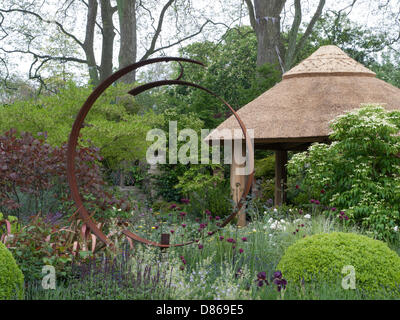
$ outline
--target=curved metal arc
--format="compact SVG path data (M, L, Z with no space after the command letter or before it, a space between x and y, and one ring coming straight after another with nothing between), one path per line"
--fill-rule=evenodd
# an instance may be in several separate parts
M187 62L204 66L204 64L198 61L186 58L166 57L156 58L143 61L130 65L114 73L97 86L90 95L81 108L74 123L69 137L67 149L67 178L71 191L72 198L83 220L97 237L102 241L108 245L112 245L108 239L94 223L86 209L80 196L75 173L75 167L76 147L81 127L85 118L93 105L100 95L111 85L117 80L126 74L139 68L153 63L174 61L181 62Z
M80 196L75 173L75 167L76 147L81 127L86 116L97 99L111 84L126 74L143 66L159 62L167 62L171 61L186 62L192 63L204 66L201 62L185 58L166 57L150 59L133 64L122 69L113 74L97 86L81 108L73 125L68 142L67 153L67 177L73 199L83 220L97 237L107 245L113 245L102 231L94 223L84 205ZM253 159L252 145L246 129L243 123L233 108L224 100L208 89L196 84L180 80L183 74L183 68L181 64L181 73L176 80L168 80L158 81L137 87L128 92L129 94L136 95L149 89L160 86L169 84L184 85L191 86L203 90L217 98L227 106L232 112L239 123L244 135L251 159L253 163ZM254 171L249 176L245 189L237 205L237 209L226 219L221 228L230 222L237 214L243 206L246 197L250 189L253 179ZM195 241L179 244L169 245L165 245L142 238L127 230L122 232L131 239L155 246L161 247L182 246L193 243Z

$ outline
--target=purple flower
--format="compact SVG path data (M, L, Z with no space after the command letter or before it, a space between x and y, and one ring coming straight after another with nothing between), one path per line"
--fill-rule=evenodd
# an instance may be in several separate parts
M344 211L340 211L340 215L343 216L345 214Z
M347 216L344 217L345 220L349 220L349 217Z
M224 238L225 237L221 236L218 238L222 241Z
M191 201L190 200L186 198L184 198L180 199L181 202L185 204L187 204Z
M207 208L205 211L206 215L211 215L211 213Z
M170 231L172 235L175 231L174 230L170 230Z
M281 271L277 270L279 271L274 272L273 279L273 283L278 286L277 287L278 292L280 292L282 288L285 289L287 284L287 283L286 279L282 278L282 274Z
M286 279L274 279L273 283L278 286L277 287L278 292L280 292L282 288L285 289L287 284L287 283Z
M227 242L232 243L236 243L236 242L233 238L229 238L228 237Z
M330 209L333 211L336 211L336 208L334 207Z
M301 214L303 214L303 210L299 209L298 213Z
M269 284L266 278L266 272L262 271L257 274L257 278L256 283L257 281L257 286L259 287L263 286L263 285L265 281L266 285L270 285Z
M188 214L185 212L180 212L179 216L180 215L182 217L186 216Z
M208 233L209 237L210 236L214 233L210 231Z
M239 253L243 253L244 251L241 247L239 250Z
M173 209L177 207L177 205L175 204L170 204L172 205L168 208Z
M316 201L313 199L311 199L310 202L313 203Z
M319 200L315 200L314 204L315 203L317 205L321 204L320 203Z
M215 220L219 221L217 220L220 220L220 218L221 217L217 216L216 215Z
M186 226L186 224L182 224L182 227L185 228Z
M200 225L200 229L204 229L206 226L206 224L202 223Z
M199 244L198 247L200 250L203 249L203 245L201 244Z
M240 239L244 242L248 241L247 240L247 239L248 238L244 237Z

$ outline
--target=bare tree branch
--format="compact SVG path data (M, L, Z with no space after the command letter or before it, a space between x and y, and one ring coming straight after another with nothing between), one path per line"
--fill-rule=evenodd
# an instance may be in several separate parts
M293 57L293 61L295 59L298 54L303 48L314 27L315 23L317 22L321 15L326 2L326 0L320 0L317 9L312 18L306 29L306 30L300 39L296 47L295 53Z
M250 19L250 22L253 29L255 30L257 25L255 15L254 7L252 1L253 0L245 0L246 4L247 5Z
M293 62L293 58L296 52L297 37L302 19L302 10L300 0L295 0L294 3L295 9L295 13L294 18L291 29L289 35L289 39L288 48L286 52L285 61L285 70L289 70L291 67Z
M151 55L155 52L155 48L156 44L161 32L165 14L168 8L173 4L175 0L169 0L164 6L161 11L158 22L158 25L154 34L149 48L141 59L140 61L145 60Z
M75 36L69 32L65 30L64 26L60 23L58 21L54 21L45 19L41 16L35 12L23 9L1 9L0 7L0 12L3 13L8 13L17 12L34 16L45 23L54 24L60 29L60 31L72 39L83 48L83 43Z
M207 20L199 29L198 31L177 41L165 46L160 47L156 49L154 49L152 53L147 55L148 51L140 60L141 61L146 60L149 56L157 52L170 48L194 37L200 34L203 30L205 26L209 23L211 23L215 25L219 24L226 25L222 23L215 23L210 20Z
M66 61L73 62L87 64L87 60L85 60L73 57L61 56L57 56L43 55L33 52L28 48L28 50L21 50L17 49L11 50L7 50L3 48L0 48L3 52L8 53L16 53L31 54L34 58L43 59L47 59L59 61L68 62Z

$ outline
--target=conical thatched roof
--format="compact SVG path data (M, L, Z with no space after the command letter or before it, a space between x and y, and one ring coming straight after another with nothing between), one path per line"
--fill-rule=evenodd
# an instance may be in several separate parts
M382 104L388 109L400 109L400 89L376 78L374 73L346 55L342 50L332 45L319 48L316 52L283 75L283 80L257 98L240 109L237 113L243 121L247 129L254 129L255 144L267 144L283 142L304 142L323 141L330 134L329 122L339 115L356 108L365 103ZM240 129L235 117L231 116L216 129ZM213 130L206 140L216 140L220 139Z

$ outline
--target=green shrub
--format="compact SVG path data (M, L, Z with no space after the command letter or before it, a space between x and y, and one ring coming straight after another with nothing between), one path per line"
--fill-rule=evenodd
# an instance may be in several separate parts
M343 278L346 274L341 273L343 267L349 265L355 267L356 288L363 291L369 295L377 293L384 288L389 291L394 291L400 298L400 257L383 242L364 236L352 233L347 233L335 232L327 234L319 234L304 238L296 242L288 248L278 264L277 268L281 270L284 276L288 281L289 286L291 282L295 287L304 278L305 283L327 281L335 282L340 275Z
M255 168L255 178L262 178L273 179L275 175L275 155L271 155L267 157L262 159L257 160L256 159L254 164Z
M16 299L14 298L23 299L23 290L24 278L22 273L9 250L5 246L4 244L0 242L0 300L11 299Z
M400 159L396 155L400 153L400 137L398 133L400 129L400 111L387 111L381 106L366 106L337 118L331 125L333 132L330 137L333 142L330 146L323 144L313 144L307 152L295 154L288 163L288 171L295 181L301 181L299 190L303 200L314 198L320 200L322 204L346 211L350 221L369 229L377 238L393 240L397 236L396 231L400 225L399 205L400 185Z

